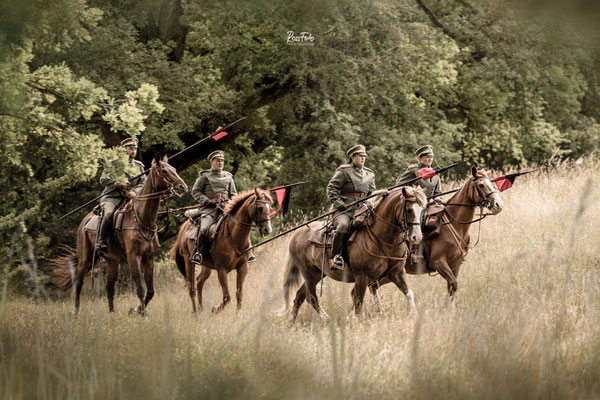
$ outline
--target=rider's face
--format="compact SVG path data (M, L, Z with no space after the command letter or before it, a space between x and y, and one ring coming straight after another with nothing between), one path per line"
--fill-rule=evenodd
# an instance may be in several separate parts
M362 168L364 165L366 158L366 156L357 154L353 156L352 157L352 163L357 166Z
M137 146L129 145L127 146L125 146L125 151L126 153L130 158L134 158L136 156L137 150Z
M216 158L214 158L211 162L211 169L212 169L217 172L221 172L223 170L224 166L224 159Z
M431 167L433 160L433 155L426 155L418 157L418 160L422 166L427 167Z

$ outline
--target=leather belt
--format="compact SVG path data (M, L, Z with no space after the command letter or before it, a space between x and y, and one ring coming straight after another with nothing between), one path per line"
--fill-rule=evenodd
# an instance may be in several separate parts
M216 198L224 198L228 199L229 197L229 195L225 193L220 193L222 194L206 194L206 197L213 199Z
M367 196L367 194L366 193L350 192L341 192L341 195L344 196L349 197L353 197L366 198Z

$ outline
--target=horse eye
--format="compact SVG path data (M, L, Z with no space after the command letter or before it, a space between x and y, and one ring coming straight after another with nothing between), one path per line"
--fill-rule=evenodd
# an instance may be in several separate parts
M168 172L164 169L162 170L161 171L162 174L166 174Z
M479 184L479 187L482 188L485 186L483 184Z

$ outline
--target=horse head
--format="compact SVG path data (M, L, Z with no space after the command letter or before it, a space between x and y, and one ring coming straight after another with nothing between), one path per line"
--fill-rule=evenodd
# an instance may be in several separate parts
M156 154L153 160L151 169L149 174L152 180L154 186L154 190L166 190L171 191L176 195L180 197L187 192L188 188L184 181L177 173L175 168L168 163L168 156Z
M253 204L252 219L256 226L258 226L261 237L264 237L270 234L272 230L270 219L271 211L272 199L267 192L261 190L255 187L254 191L255 193L255 199Z
M503 210L503 203L498 192L494 190L492 183L489 178L489 172L485 171L482 169L478 170L477 165L473 165L471 169L472 177L472 187L471 200L477 205L484 206L488 208L494 216Z
M398 222L406 225L408 238L411 244L414 246L418 245L421 241L423 237L421 229L421 224L422 214L427 205L427 198L424 189L411 187L402 187L402 194L405 199L403 212L404 216L398 215L395 217L399 220ZM403 217L403 221L399 219Z

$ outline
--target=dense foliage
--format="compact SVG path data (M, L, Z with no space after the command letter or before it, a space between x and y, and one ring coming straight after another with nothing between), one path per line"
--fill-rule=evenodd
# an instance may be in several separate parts
M438 163L443 164L462 159L497 168L542 162L552 157L579 157L600 147L600 37L597 27L598 6L582 1L556 1L542 8L535 1L485 0L477 3L466 0L377 0L361 2L334 0L294 2L270 1L162 0L158 1L64 0L49 2L33 1L0 3L0 118L1 184L6 193L0 208L0 257L10 265L28 262L27 237L39 258L53 253L60 242L73 243L75 229L85 210L62 222L57 217L100 192L96 182L102 163L120 153L113 147L129 134L140 137L143 160L148 164L154 152L178 150L242 115L248 118L232 129L227 140L187 154L174 162L191 185L198 169L207 165L204 156L220 145L228 152L228 168L235 173L239 188L264 187L308 179L313 185L296 189L292 207L307 211L325 203L324 186L338 164L345 161L344 150L358 142L369 147L369 165L376 170L378 186L387 186L413 159L412 151L421 144L434 144ZM288 43L288 31L297 37L310 36L314 40ZM191 204L190 196L180 200Z

